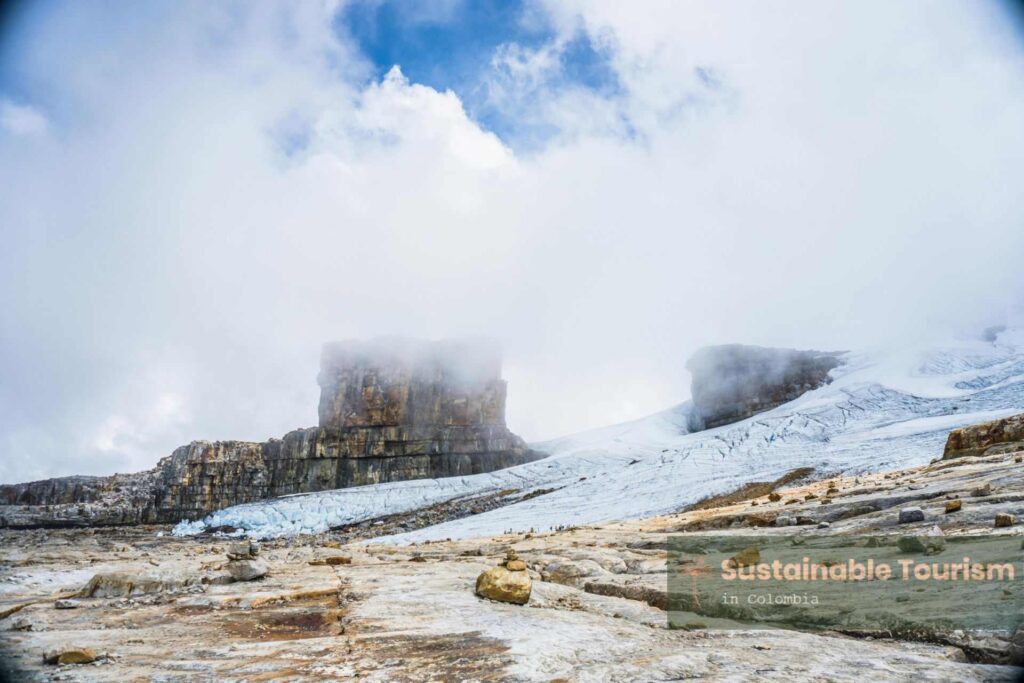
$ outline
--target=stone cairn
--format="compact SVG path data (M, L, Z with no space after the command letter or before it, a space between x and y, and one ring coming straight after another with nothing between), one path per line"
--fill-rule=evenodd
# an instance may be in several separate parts
M518 559L516 551L511 548L507 551L505 560L498 566L487 570L480 574L476 583L475 593L481 597L497 601L521 605L526 604L529 600L532 589L532 581L527 570L525 561Z
M258 557L260 548L258 543L252 539L230 545L227 555L228 561L226 568L228 572L235 581L250 581L266 576L269 570L267 563Z

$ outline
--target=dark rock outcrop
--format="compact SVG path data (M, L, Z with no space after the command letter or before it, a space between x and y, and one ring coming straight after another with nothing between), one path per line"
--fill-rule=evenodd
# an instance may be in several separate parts
M282 438L263 442L199 441L180 447L147 472L107 477L71 477L0 487L0 526L154 523L198 518L223 507L284 495L399 480L467 475L509 467L542 457L506 428L504 417L506 385L500 376L500 357L495 347L471 341L426 343L401 340L384 342L352 342L326 345L321 362L320 426L290 432Z
M686 364L692 375L691 389L693 408L689 420L690 431L698 431L736 422L795 399L807 392L830 382L829 372L842 363L842 353L794 350L740 345L724 345L699 349Z
M947 459L970 456L992 455L1020 451L1024 451L1024 413L1009 417L956 429L950 432L944 451L943 459Z

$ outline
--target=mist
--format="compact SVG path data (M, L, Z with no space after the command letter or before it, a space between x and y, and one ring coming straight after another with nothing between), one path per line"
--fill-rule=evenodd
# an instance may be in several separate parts
M382 73L337 19L344 3L33 4L10 12L0 37L0 441L0 482L144 469L191 439L263 439L316 423L318 362L324 342L395 335L431 339L481 335L502 345L510 429L532 441L647 415L688 398L687 357L700 346L725 343L840 350L976 332L1003 319L1024 295L1024 197L1019 190L1024 158L1024 37L1003 4L976 2L785 3L645 3L607 2L524 4L522 21L547 21L553 38L537 48L505 44L475 74L505 121L499 132L472 115L474 90L438 90L406 76L400 64ZM598 48L617 85L596 91L569 80L553 56L581 32Z

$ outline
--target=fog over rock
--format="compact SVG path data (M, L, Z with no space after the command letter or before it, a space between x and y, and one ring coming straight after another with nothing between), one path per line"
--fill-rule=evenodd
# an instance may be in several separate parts
M692 395L693 409L689 417L689 427L692 432L732 423L781 405L829 382L829 372L842 363L841 353L772 348L732 344L699 349L686 364L692 375Z
M483 473L528 462L541 457L505 426L505 382L501 377L501 358L497 345L477 340L430 342L408 339L326 344L318 378L322 388L319 426L291 431L282 438L263 441L195 441L176 450L144 473L106 477L70 477L0 487L0 525L117 524L194 519L226 507L277 496L412 479L449 477Z

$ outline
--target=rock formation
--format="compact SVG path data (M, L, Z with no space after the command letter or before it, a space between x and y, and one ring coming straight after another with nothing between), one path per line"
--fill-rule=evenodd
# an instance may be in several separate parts
M259 553L259 545L255 541L246 540L232 545L227 553L228 561L226 568L232 579L236 581L249 581L262 578L268 574L269 568L266 562L258 557Z
M949 434L943 455L943 459L1024 451L1024 414L1018 414L1010 417L956 429Z
M689 420L690 431L698 431L736 422L795 399L807 392L830 382L829 371L841 364L841 353L795 350L739 345L724 345L699 349L686 364L692 375L691 388L693 407Z
M477 578L475 592L478 596L497 601L522 605L528 603L532 590L532 581L527 570L525 562L519 559L514 549L509 549L506 554L506 559L502 564L482 572Z
M0 525L18 526L171 522L198 518L223 507L277 496L399 480L467 475L505 468L542 457L506 428L504 417L506 382L500 378L500 355L494 346L474 341L423 342L396 340L329 344L324 347L318 380L321 387L318 427L297 430L267 442L196 441L175 450L149 472L107 477L69 477L0 487Z

